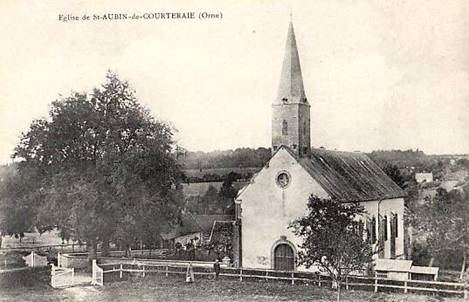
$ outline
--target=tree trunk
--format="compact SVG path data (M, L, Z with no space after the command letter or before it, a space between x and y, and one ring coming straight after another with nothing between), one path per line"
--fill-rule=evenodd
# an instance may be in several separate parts
M428 266L431 267L432 267L435 259L434 257L431 257L430 261Z
M92 260L97 259L97 242L96 240L92 240L90 244L90 249L88 253L88 260L91 267Z
M341 281L339 281L341 280L337 281L337 300L335 301L340 302L341 292Z
M109 256L110 244L108 239L104 239L102 243L102 256Z
M462 280L463 279L466 265L466 254L464 250L463 254L464 252L462 267L461 265L460 280Z

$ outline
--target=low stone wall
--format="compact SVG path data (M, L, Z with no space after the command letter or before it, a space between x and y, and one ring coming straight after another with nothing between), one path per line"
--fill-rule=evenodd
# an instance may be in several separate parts
M131 253L131 257L147 257L158 256L162 256L168 251L165 249L151 249L153 250L147 249L143 249L145 250L132 250ZM125 257L125 251L110 251L108 256L115 257ZM98 252L98 256L100 256L102 252Z
M72 254L74 255L67 254L61 255L63 254L59 254L60 259L58 264L62 267L69 268L81 269L89 267L88 266L88 255L85 253L82 253L78 254Z

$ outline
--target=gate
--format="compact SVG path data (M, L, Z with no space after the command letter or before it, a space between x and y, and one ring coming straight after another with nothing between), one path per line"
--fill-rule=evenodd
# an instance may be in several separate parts
M58 267L52 264L51 267L51 286L55 288L60 287L65 287L74 285L74 268L70 268Z
M96 285L103 286L103 269L98 266L95 259L93 259L92 266L92 279L91 283L92 285Z

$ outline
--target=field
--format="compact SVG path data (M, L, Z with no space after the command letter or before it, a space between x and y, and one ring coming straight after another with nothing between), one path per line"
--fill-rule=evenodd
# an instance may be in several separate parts
M21 240L12 236L3 236L1 241L2 245L1 248L15 248L34 245L58 245L62 244L62 240L60 238L58 231L54 230L40 234L37 232L26 232Z
M29 301L33 302L58 301L95 301L99 302L110 301L163 301L167 302L180 301L239 301L243 302L254 301L335 301L335 292L328 289L305 285L292 285L278 282L223 280L196 279L194 284L186 284L181 276L166 277L159 275L157 276L148 276L144 279L135 279L131 281L108 283L102 288L89 286L64 289L53 289L44 284L31 287L19 288L0 289L0 301ZM462 299L452 298L443 299L432 296L376 293L360 291L344 291L342 301L354 302L365 301L400 301L404 302L411 301L421 302L426 301L446 301L450 302L463 301Z

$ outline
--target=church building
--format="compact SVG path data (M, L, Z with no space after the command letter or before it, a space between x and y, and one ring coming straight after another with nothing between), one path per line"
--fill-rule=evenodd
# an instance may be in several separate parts
M334 151L321 148L315 149L311 147L310 114L310 104L305 94L298 51L293 25L290 21L277 98L272 103L272 157L266 164L239 193L236 200L240 239L237 248L236 262L242 267L284 270L305 270L296 265L298 246L302 241L287 228L292 221L306 214L308 197L313 194L321 198L333 198L345 203L350 202L360 202L367 211L367 216L361 218L365 224L369 241L379 252L375 257L389 259L404 259L404 200L405 192L397 185L369 158L364 153Z

